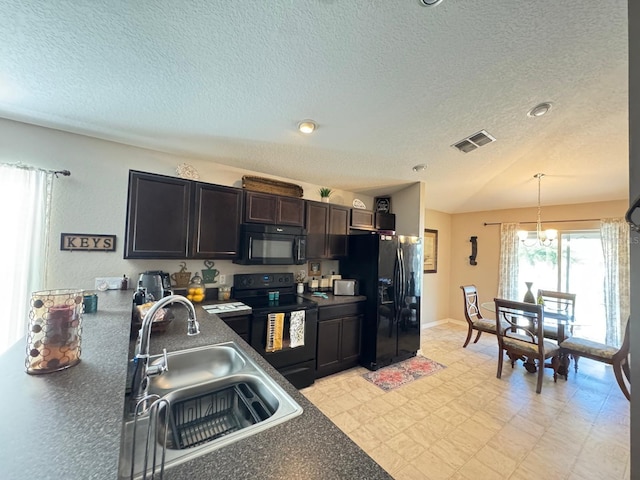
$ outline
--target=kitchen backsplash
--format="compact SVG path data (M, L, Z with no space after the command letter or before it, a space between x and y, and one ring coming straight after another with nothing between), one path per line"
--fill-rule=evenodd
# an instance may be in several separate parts
M141 273L148 270L161 270L171 274L181 271L181 264L186 264L186 270L192 275L197 272L202 275L202 270L208 269L203 260L126 260L127 271L121 272L104 272L104 277L127 275L130 279L128 288L134 288ZM215 287L222 284L233 285L233 274L244 273L275 272L290 272L295 274L302 270L308 273L309 262L302 265L271 265L249 266L235 264L228 260L213 260L214 266L208 261L208 266L219 271L215 284L207 284ZM325 260L323 261L314 261L314 263L320 263L322 275L327 275L333 272L339 273L339 260ZM92 284L83 288L93 288Z

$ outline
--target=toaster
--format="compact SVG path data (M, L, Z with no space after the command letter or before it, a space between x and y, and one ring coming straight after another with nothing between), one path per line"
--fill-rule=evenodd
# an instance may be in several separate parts
M358 284L357 280L351 279L335 279L333 282L333 291L334 295L353 296L358 295Z

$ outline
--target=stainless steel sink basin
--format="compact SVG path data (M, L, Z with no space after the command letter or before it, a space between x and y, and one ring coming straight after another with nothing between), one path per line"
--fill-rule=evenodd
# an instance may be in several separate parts
M246 366L246 362L239 352L237 348L230 345L215 345L168 353L168 360L169 370L160 376L150 378L149 393L154 393L162 396L176 389L212 381L241 371ZM164 359L160 356L149 363L154 365L159 363Z
M136 422L125 410L120 456L119 479L130 478L132 461L134 478L141 478L144 469L145 451L148 459L147 470L149 475L155 452L157 472L161 463L164 444L165 470L229 444L256 434L301 414L303 409L233 341L221 344L168 353L169 371L150 380L149 392L160 397L159 408L138 417ZM147 434L150 438L150 448L145 450ZM156 423L152 415L157 410Z

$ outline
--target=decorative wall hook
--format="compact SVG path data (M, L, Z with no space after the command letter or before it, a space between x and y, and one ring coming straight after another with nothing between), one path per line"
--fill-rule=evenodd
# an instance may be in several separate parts
M470 241L472 245L471 250L471 254L469 257L470 265L475 266L477 265L476 259L477 255L477 236L470 236Z

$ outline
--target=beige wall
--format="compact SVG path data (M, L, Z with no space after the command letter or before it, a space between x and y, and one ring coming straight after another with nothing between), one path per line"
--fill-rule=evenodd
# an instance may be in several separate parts
M490 301L497 295L498 283L498 269L500 238L500 225L484 226L484 222L515 222L536 221L536 208L510 209L451 215L451 250L448 307L448 317L464 321L462 295L459 286L465 284L474 284L478 287L480 302ZM554 223L546 220L571 220L594 219L613 217L623 217L627 208L627 200L559 206L543 206L542 211L543 228L555 228L559 230L599 229L599 222ZM477 266L470 266L468 257L471 253L471 245L469 240L471 236L478 236L478 245ZM522 225L523 229L535 230L535 224ZM438 297L438 302L444 297Z
M95 276L121 277L124 273L135 281L140 272L151 269L161 269L172 273L179 270L179 260L124 260L123 254L129 169L176 176L176 166L185 162L191 164L199 171L201 181L239 187L243 175L256 173L222 165L209 161L172 155L36 126L0 119L0 163L19 163L47 169L71 171L71 177L60 177L54 181L47 275L43 289L74 288L93 289ZM116 234L116 252L77 252L59 251L60 237L62 233ZM255 271L257 267L236 265L227 260L215 260L215 267L224 275ZM331 197L331 203L351 206L356 194L338 189ZM304 189L304 199L319 200L318 185L294 181ZM338 261L322 262L323 274L338 270ZM307 265L269 267L274 271L295 271L307 268ZM189 260L186 266L193 273L204 267L202 260ZM373 206L373 196L357 195L368 206Z
M424 284L424 300L422 304L422 318L424 323L430 323L448 318L449 314L450 281L451 273L451 237L452 215L437 211L426 209L425 215L424 229L438 230L437 261L437 272L423 274Z
M123 260L123 248L126 211L128 170L133 169L175 176L176 166L184 162L194 165L205 182L240 186L242 175L254 173L206 161L162 153L16 122L0 119L0 162L25 164L48 169L70 169L72 177L61 177L54 182L48 274L46 284L41 288L93 288L95 276L119 276L126 274L135 280L140 272L149 269L161 269L171 272L178 271L179 260ZM492 300L497 291L497 267L499 251L499 226L483 226L483 222L535 221L535 208L480 212L451 215L424 208L425 185L421 181L393 195L392 207L398 218L398 233L419 235L425 227L438 230L438 273L424 275L423 324L448 318L462 319L460 284L475 283L479 288L482 301ZM560 206L543 208L543 219L580 219L624 216L627 200L613 202ZM117 234L117 251L113 253L97 252L64 252L59 250L60 232ZM229 261L216 261L216 267L225 275L253 271L253 267L236 265ZM331 202L350 206L355 196L352 192L338 191L331 198ZM469 237L478 236L478 266L469 266L470 244ZM302 186L305 198L317 200L319 186L302 182L294 182ZM562 229L597 228L597 223L559 224L555 226L545 221L545 226ZM323 274L338 270L338 261L323 262ZM188 269L194 272L204 267L201 261L187 261ZM357 195L367 205L373 205L373 197ZM301 267L276 267L273 271L295 271Z

